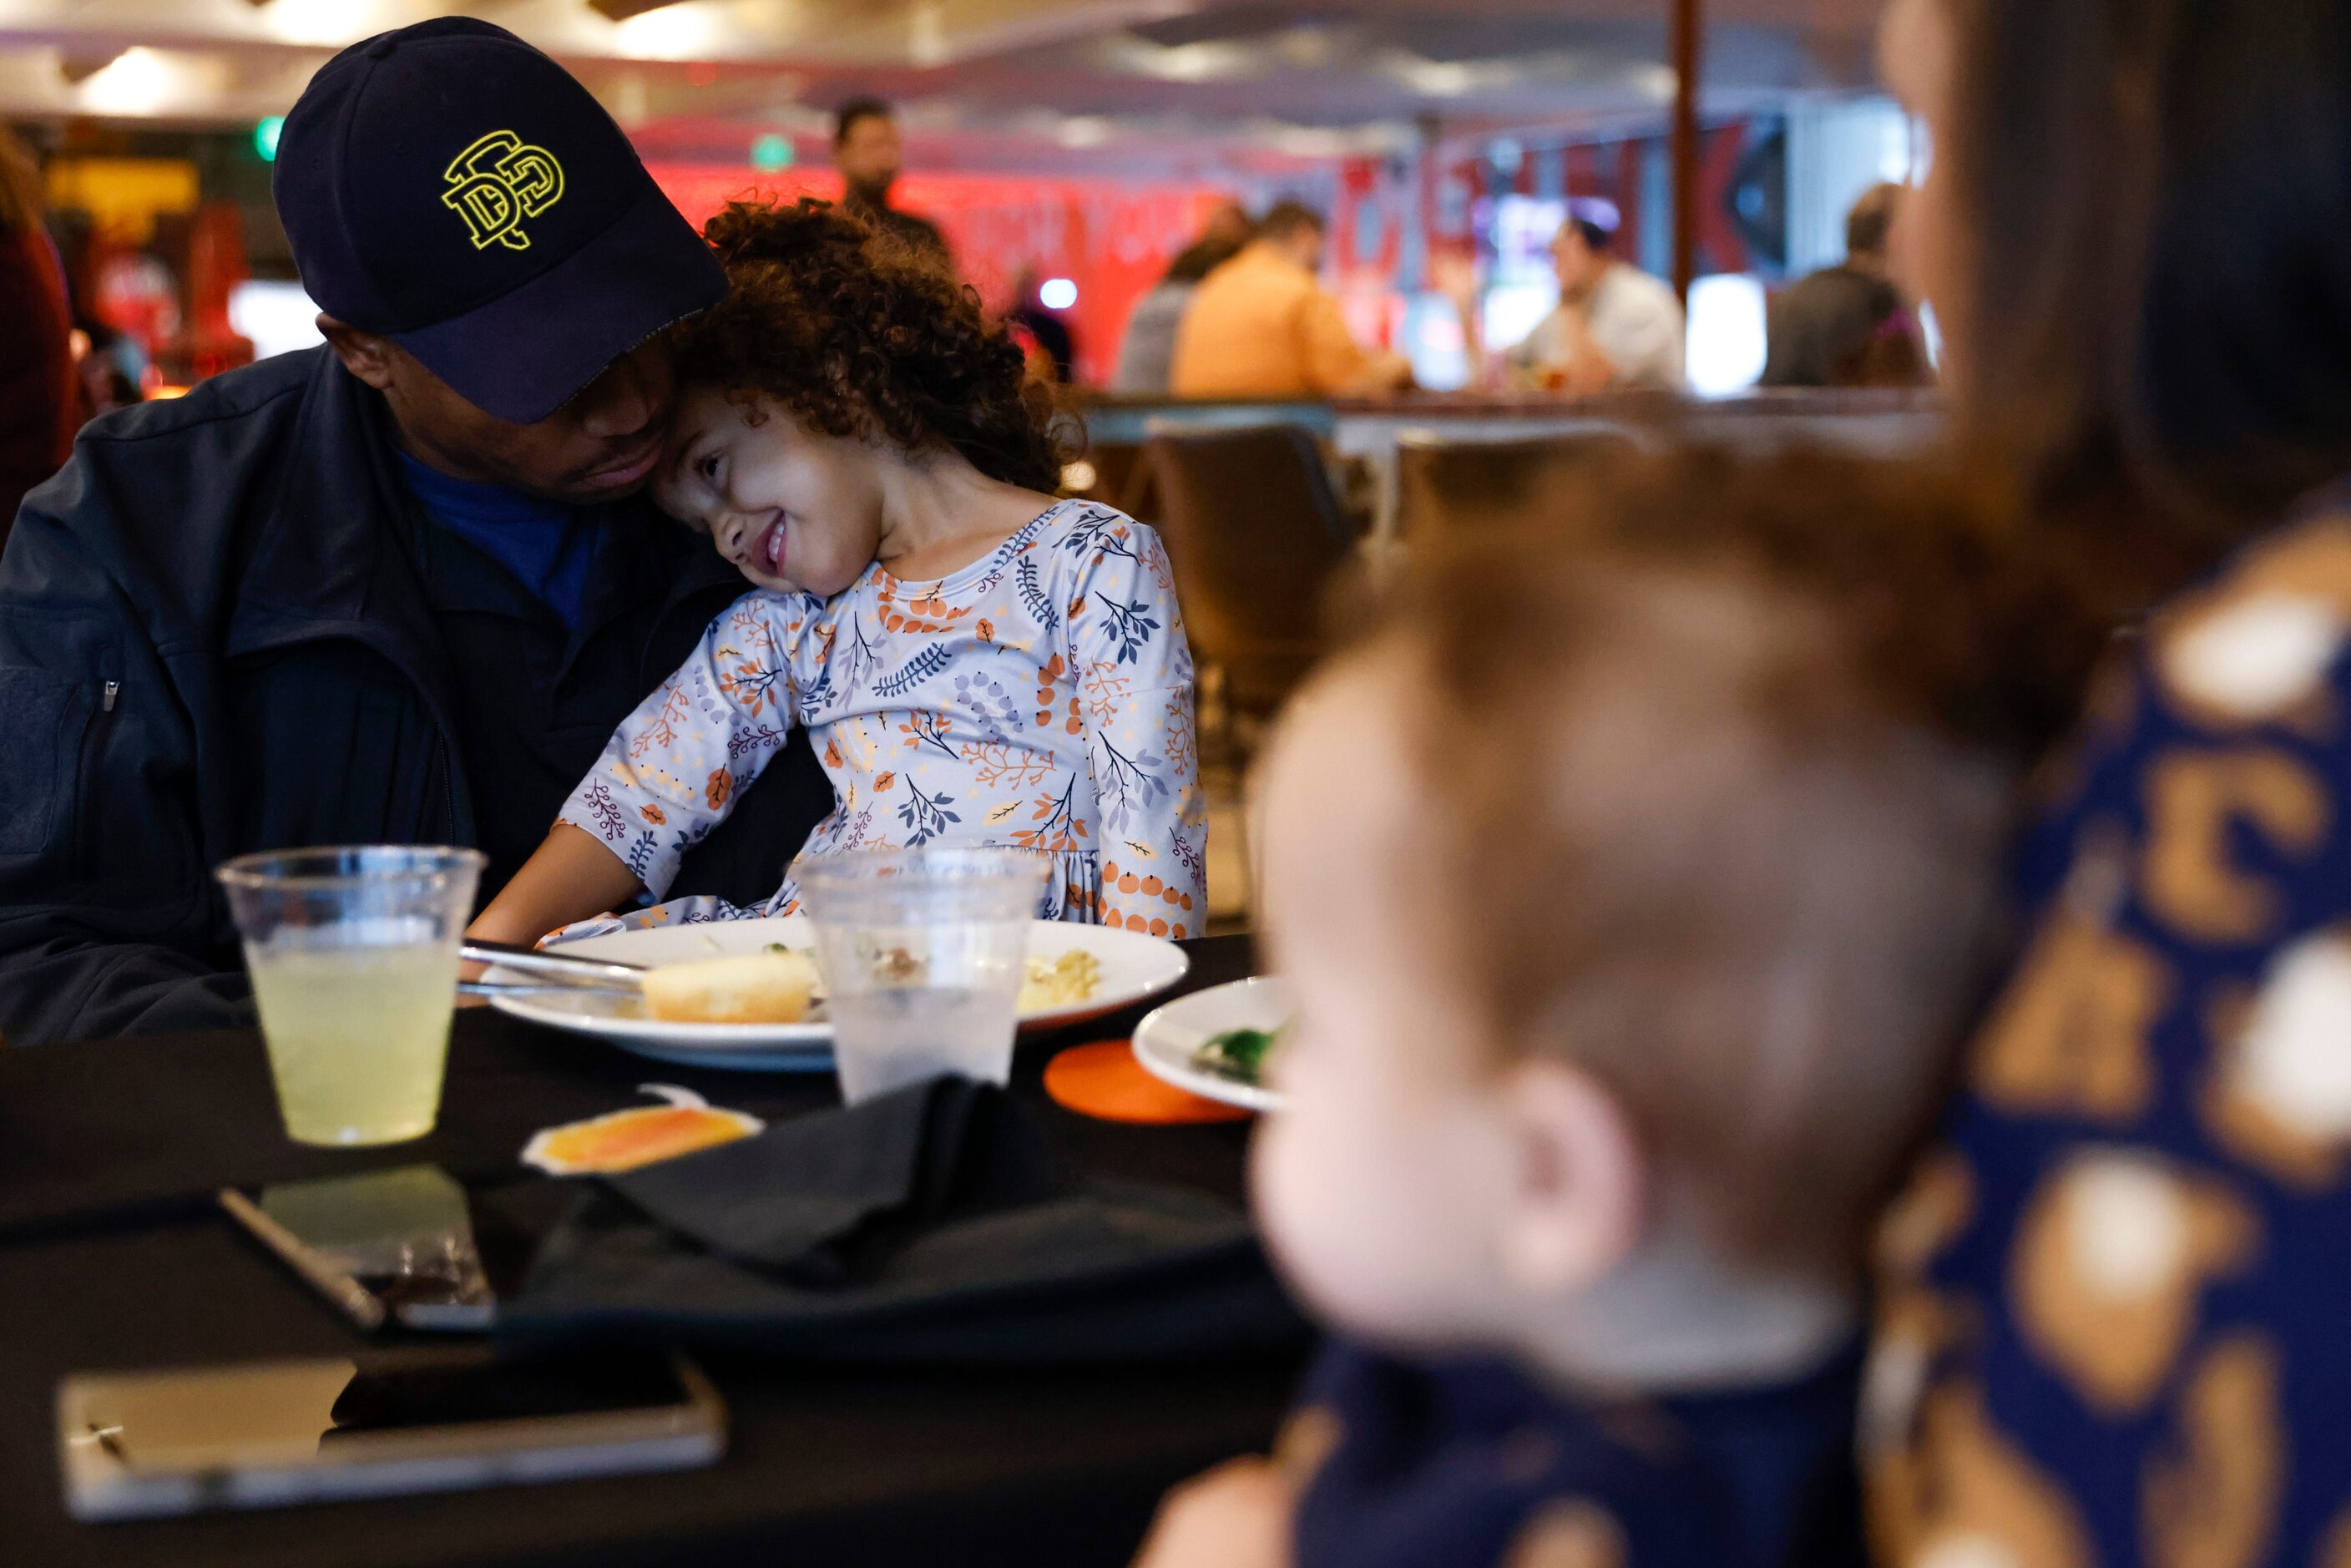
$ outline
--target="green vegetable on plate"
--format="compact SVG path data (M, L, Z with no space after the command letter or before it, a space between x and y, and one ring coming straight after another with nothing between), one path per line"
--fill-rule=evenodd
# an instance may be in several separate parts
M1280 1040L1280 1032L1240 1028L1212 1037L1195 1055L1195 1065L1206 1071L1246 1084L1262 1085L1269 1055Z

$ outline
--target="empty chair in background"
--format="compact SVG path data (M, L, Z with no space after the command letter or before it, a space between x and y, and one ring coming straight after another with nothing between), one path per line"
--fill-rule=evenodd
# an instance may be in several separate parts
M1167 549L1200 678L1202 737L1230 742L1281 705L1322 651L1321 608L1324 589L1354 555L1357 532L1339 505L1317 444L1303 429L1279 426L1216 433L1155 436L1146 445L1146 462L1158 493L1160 532Z

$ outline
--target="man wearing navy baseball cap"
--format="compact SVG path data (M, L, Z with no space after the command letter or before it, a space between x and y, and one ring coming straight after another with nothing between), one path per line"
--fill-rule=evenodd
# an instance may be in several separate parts
M210 868L246 851L308 843L473 843L489 855L486 898L537 845L616 725L677 663L742 585L729 564L638 497L661 454L674 390L664 330L723 296L724 273L588 91L547 56L487 23L444 17L355 44L321 68L285 121L274 194L328 345L214 378L180 401L126 410L91 423L65 472L27 497L0 565L0 727L15 747L0 775L0 1034L12 1045L226 1024L251 1016L236 948ZM698 892L761 895L832 801L804 745L796 765L764 775L735 819L686 862Z

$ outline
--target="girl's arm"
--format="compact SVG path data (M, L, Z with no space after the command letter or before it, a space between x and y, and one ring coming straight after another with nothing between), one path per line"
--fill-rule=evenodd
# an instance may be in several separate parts
M687 662L621 725L594 768L564 805L555 831L476 923L476 936L528 944L553 929L610 910L643 888L658 900L673 882L684 854L725 821L740 789L747 787L789 737L794 707L787 653L802 622L793 601L751 594L716 619Z
M634 897L643 888L640 880L600 839L560 821L541 846L473 924L466 934L472 939L528 946L550 931L614 908Z
M1078 686L1097 800L1103 873L1102 922L1159 936L1194 936L1206 932L1206 809L1198 789L1193 666L1165 555L1155 531L1120 517L1071 537L1091 553L1078 577L1069 624L1072 674Z

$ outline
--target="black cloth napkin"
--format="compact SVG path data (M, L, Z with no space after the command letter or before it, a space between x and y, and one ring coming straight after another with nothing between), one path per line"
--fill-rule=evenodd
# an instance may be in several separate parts
M522 1338L629 1334L822 1362L1035 1365L1290 1353L1306 1332L1268 1270L1246 1216L1226 1201L1191 1189L1090 1179L1060 1157L1020 1106L998 1088L948 1078L845 1109L778 1123L756 1137L606 1180L546 1238L522 1294L501 1308L500 1333Z

